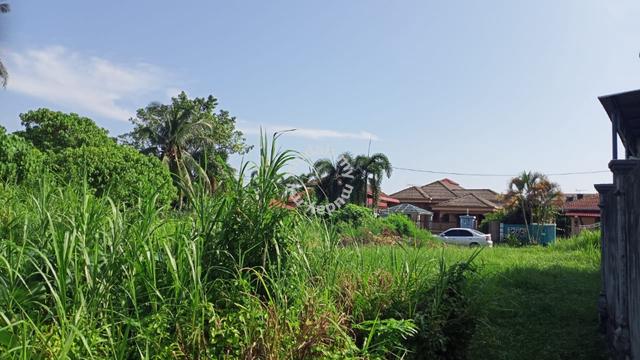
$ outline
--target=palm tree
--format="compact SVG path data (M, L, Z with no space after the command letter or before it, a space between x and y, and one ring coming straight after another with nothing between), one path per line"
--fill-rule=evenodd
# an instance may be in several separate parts
M538 172L528 172L524 171L517 177L512 178L508 186L508 191L504 197L505 207L513 211L521 211L529 242L531 242L531 238L528 227L529 221L534 222L541 222L550 221L554 209L562 200L562 194L559 188L559 185L550 181L547 176Z
M365 178L365 204L366 202L366 195L369 189L371 189L372 195L372 208L376 209L379 200L381 189L381 183L384 175L385 177L390 178L393 168L387 156L381 153L376 153L368 158L365 170L366 177ZM367 178L370 173L372 177L369 185L366 183L370 182Z
M377 153L370 156L361 155L357 157L354 162L356 177L356 185L355 198L358 203L366 206L368 193L370 190L372 195L372 208L376 207L379 199L381 183L384 176L390 178L392 171L392 166L387 156L381 153Z
M345 184L351 184L354 180L346 176L353 163L353 158L351 154L346 152L339 156L339 158L335 162L329 159L320 159L313 164L314 174L313 174L316 179L316 194L319 200L323 200L325 199L332 202L341 196Z
M0 59L0 84L1 82L3 88L7 86L6 85L8 80L8 72L2 61ZM8 13L10 10L10 5L7 3L0 3L0 13Z
M215 99L211 96L207 99L198 99L190 100L185 93L181 92L177 97L172 99L172 104L168 105L152 103L143 109L138 109L137 118L131 120L135 125L134 131L124 136L125 140L145 153L154 154L166 164L173 175L175 184L181 189L179 203L181 207L185 193L192 190L192 178L199 177L210 189L211 185L209 177L196 157L197 148L208 145L210 139L207 135L212 126L212 118L209 110L215 103Z

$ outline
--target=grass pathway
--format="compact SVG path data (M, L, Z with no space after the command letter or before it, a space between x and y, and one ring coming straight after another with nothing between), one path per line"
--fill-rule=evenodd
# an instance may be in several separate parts
M550 248L532 248L523 249L503 248L486 249L479 258L480 276L474 283L484 320L476 330L469 355L469 359L605 359L604 343L597 331L598 324L596 303L599 292L599 260L597 254L589 251L558 250ZM466 250L452 250L457 252Z

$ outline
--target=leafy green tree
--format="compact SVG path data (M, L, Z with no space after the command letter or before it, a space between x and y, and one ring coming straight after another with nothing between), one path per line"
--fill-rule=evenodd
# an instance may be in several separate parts
M130 146L114 144L110 146L92 147L68 148L52 155L52 170L66 182L79 183L86 180L90 188L94 189L96 194L100 196L108 195L117 202L122 202L133 205L139 197L143 198L152 195L157 195L159 204L168 205L176 198L177 190L173 185L171 176L167 168L155 157L142 154Z
M15 133L30 142L37 148L42 151L50 151L57 152L69 148L76 148L84 146L93 147L108 146L115 145L115 141L108 136L108 131L96 125L94 121L89 118L80 116L74 113L65 113L42 108L34 111L29 111L20 115L21 121L26 130Z
M0 82L4 88L6 86L8 78L8 72L2 61L0 59ZM10 5L7 3L0 3L0 14L8 13L10 10Z
M6 133L6 129L0 126L0 181L6 181L18 183L31 182L36 181L44 166L44 155L30 143L21 137Z
M21 115L21 120L26 129L11 136L22 141L18 154L27 153L28 145L34 147L33 158L37 160L37 154L42 151L46 167L60 180L66 183L81 183L86 179L89 186L99 195L108 195L118 201L133 203L140 197L150 193L157 194L159 203L168 204L176 197L177 191L173 185L171 176L167 168L155 157L142 154L132 147L117 144L115 140L109 137L106 130L96 125L91 119L74 114L68 114L47 109L38 109ZM23 156L11 155L22 171L38 172L43 170L31 164L37 161ZM27 176L17 172L19 180Z
M241 132L235 129L235 118L230 116L227 111L214 112L218 104L217 99L213 97L189 99L185 93L181 92L177 97L172 98L171 104L150 103L146 108L138 109L136 117L130 120L134 125L133 131L123 136L123 141L132 145L144 153L153 154L167 164L174 177L174 182L191 190L194 178L200 178L210 185L212 177L219 175L221 162L226 160L229 154L246 152L247 148Z

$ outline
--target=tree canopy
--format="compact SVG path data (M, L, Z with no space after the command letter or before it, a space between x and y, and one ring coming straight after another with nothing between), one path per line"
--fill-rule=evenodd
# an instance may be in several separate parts
M174 177L174 183L189 187L195 178L200 178L209 184L220 176L225 167L228 156L233 153L243 153L248 150L241 132L235 128L235 118L225 111L215 112L218 102L213 96L189 99L182 91L177 97L173 97L170 104L151 103L146 107L138 110L135 118L130 119L134 126L133 131L121 137L124 142L147 154L153 154L167 164Z
M52 151L56 152L69 148L78 148L83 146L94 147L115 145L115 140L109 137L107 130L97 126L93 120L89 118L80 116L74 113L65 113L42 108L40 109L21 114L20 118L25 130L16 132L16 134L26 139L37 148L42 151Z
M359 205L366 206L369 192L373 198L372 206L375 207L379 198L382 179L385 177L390 177L392 172L392 166L387 156L381 153L377 153L370 156L366 155L359 155L354 158L350 153L344 152L335 162L328 159L321 159L315 162L313 167L315 171L308 175L304 176L305 179L312 179L316 188L317 197L321 200L333 201L341 195L343 187L347 184L353 186L353 190L351 194L351 201Z
M508 190L504 197L505 209L512 214L521 214L524 223L546 223L554 221L556 215L563 202L563 196L558 184L550 181L546 175L538 172L525 172L516 177L512 178L508 186Z
M43 168L44 162L44 157L42 153L26 140L18 136L6 133L6 129L0 126L0 181L5 181L18 183L31 182L35 181Z
M157 194L159 203L168 204L176 197L177 191L173 185L169 170L158 159L141 153L128 145L120 145L113 139L108 136L108 132L89 118L46 109L39 109L20 115L24 129L13 134L5 134L2 128L0 132L0 179L5 180L11 179L19 183L23 183L41 176L47 170L56 175L54 179L67 183L81 183L86 180L89 187L99 195L109 195L117 201L132 203L140 196L150 193Z

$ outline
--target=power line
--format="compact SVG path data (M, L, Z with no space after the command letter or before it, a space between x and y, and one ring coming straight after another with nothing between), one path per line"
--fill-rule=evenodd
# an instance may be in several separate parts
M468 176L489 177L510 177L517 176L517 174L509 174L475 173L452 172L418 169L399 167L393 167L394 170L401 170L415 172L444 175ZM582 175L604 173L609 173L609 170L595 170L591 171L566 172L558 173L544 173L545 175L550 176L559 176L578 175Z

